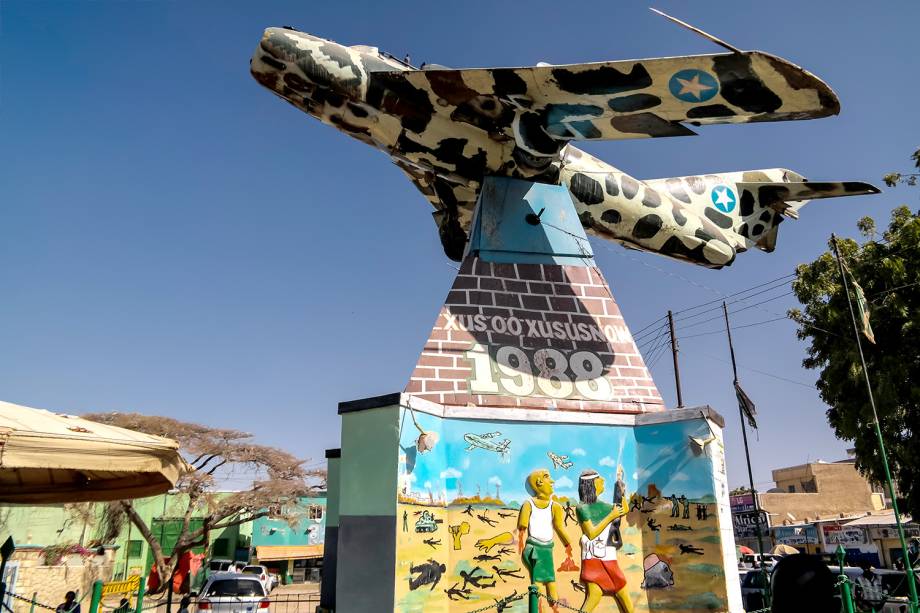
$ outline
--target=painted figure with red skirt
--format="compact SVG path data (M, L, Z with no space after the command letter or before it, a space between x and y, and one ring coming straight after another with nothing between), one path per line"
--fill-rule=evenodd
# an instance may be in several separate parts
M586 588L585 600L580 610L588 612L593 611L604 595L612 595L617 603L620 613L633 613L633 607L626 584L626 579L617 561L616 545L613 527L613 522L628 513L628 499L623 492L621 505L615 505L600 501L599 496L604 492L605 482L598 472L593 470L587 470L581 473L578 486L580 503L577 508L576 515L583 532L580 542L582 553L582 566L580 578Z

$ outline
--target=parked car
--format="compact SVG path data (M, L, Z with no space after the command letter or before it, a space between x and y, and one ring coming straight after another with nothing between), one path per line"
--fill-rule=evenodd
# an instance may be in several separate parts
M751 611L763 609L765 602L765 593L766 581L770 580L770 570L767 570L767 577L758 569L740 569L739 572L741 583L742 603L746 611Z
M875 569L871 572L875 575L874 579L867 578L864 573L850 579L854 585L853 592L858 606L880 613L906 613L909 609L909 592L906 572L884 569Z
M230 568L234 563L234 561L229 559L211 559L208 564L208 569L210 573L221 572L225 572L230 570Z
M759 568L761 558L761 554L743 554L739 563L739 568ZM766 553L762 555L765 566L769 569L771 569L781 557L773 554Z
M262 583L266 593L270 593L274 587L273 582L268 569L264 566L260 565L248 565L243 568L241 572L246 575L250 575L257 576Z
M203 587L197 602L197 610L218 613L270 613L270 600L263 584L256 575L252 575L220 572L211 576Z

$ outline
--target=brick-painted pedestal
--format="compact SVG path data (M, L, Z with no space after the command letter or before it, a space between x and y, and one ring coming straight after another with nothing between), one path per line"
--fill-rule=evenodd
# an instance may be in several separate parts
M601 272L594 266L491 263L471 255L464 260L405 390L409 394L448 406L505 407L635 413L664 410L663 401ZM551 363L547 348L564 356L565 367ZM490 377L482 369L480 354L488 356ZM526 356L527 364L520 365L520 355ZM533 377L533 385L520 378Z

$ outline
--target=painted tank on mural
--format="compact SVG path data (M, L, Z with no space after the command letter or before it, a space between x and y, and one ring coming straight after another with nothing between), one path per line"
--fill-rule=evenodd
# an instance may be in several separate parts
M785 217L796 219L800 208L809 199L876 193L877 188L862 182L812 182L795 172L779 168L640 180L574 147L574 141L695 135L689 125L797 120L825 117L839 113L839 101L829 86L809 72L781 58L758 51L742 51L691 26L670 18L728 49L728 53L662 58L514 68L451 69L433 64L418 69L370 46L346 46L288 28L267 28L250 62L250 72L259 83L317 119L386 153L435 207L434 216L446 255L460 262L468 239L471 218L484 176L503 176L568 186L583 226L589 233L635 248L717 269L732 263L738 253L754 248L769 252L776 247L778 227Z

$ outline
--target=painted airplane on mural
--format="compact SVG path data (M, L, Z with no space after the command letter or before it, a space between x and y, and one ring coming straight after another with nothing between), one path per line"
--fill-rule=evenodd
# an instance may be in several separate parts
M502 454L507 454L511 443L509 439L498 441L492 441L500 436L502 432L495 432L480 434L466 433L463 437L464 441L468 443L467 451L473 451L477 448Z
M729 53L635 60L512 68L451 69L431 63L420 70L372 46L345 46L288 28L267 28L250 62L252 76L262 85L317 119L385 152L432 204L446 256L459 261L463 256L473 212L484 176L496 175L567 186L583 226L591 234L634 248L715 268L731 264L739 253L755 247L768 252L775 249L778 226L784 217L797 218L799 209L809 199L877 193L875 186L859 182L813 182L792 171L779 168L645 180L636 179L570 144L575 141L695 135L689 125L797 120L825 117L839 113L839 98L822 80L786 60L760 51L743 51L668 15L664 16L728 49Z

